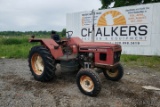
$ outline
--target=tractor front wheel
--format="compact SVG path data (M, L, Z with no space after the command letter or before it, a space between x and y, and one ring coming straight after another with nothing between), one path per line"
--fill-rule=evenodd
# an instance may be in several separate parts
M46 47L40 46L34 46L36 47L32 47L29 53L28 61L29 63L29 67L32 74L36 80L44 82L52 80L55 76L55 72L56 68L55 65L55 61L48 49L44 48Z
M99 93L101 89L101 83L98 75L94 70L88 69L83 69L79 71L77 75L76 80L78 87L83 94L91 96L97 96Z
M120 80L123 76L123 68L121 64L119 64L116 68L108 70L107 68L107 70L103 70L103 72L106 78L113 81L117 81Z

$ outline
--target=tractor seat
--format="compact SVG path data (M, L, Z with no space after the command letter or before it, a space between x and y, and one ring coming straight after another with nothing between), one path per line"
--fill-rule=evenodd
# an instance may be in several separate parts
M76 59L77 58L77 54L66 55L66 54L63 56L58 58L58 60L68 61L69 60Z

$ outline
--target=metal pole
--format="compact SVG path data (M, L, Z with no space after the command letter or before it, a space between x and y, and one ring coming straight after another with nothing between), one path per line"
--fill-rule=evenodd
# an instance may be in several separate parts
M93 9L92 11L92 34L91 41L94 42L95 33L94 24L95 11Z

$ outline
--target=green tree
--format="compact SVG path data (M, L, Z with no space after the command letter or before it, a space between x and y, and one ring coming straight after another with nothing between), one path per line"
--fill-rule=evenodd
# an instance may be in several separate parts
M64 27L63 30L61 32L62 37L66 36L66 29Z
M143 3L144 4L149 3L160 2L160 0L100 0L102 5L100 9L107 9L110 4L114 1L115 3L114 7L118 7L125 6L134 5Z
M105 9L109 7L108 6L112 3L110 2L113 2L113 0L100 0L102 5L101 9Z

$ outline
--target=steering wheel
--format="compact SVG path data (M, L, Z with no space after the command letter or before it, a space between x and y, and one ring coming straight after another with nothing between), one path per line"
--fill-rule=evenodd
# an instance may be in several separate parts
M73 33L73 31L67 31L66 33L68 38L70 39Z

